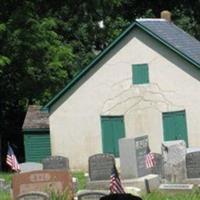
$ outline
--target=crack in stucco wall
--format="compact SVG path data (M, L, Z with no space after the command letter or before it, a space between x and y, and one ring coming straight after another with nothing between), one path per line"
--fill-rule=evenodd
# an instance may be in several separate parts
M184 107L181 105L177 105L173 102L170 100L169 96L175 94L175 91L161 89L159 85L157 83L153 83L142 85L130 85L130 79L126 79L119 81L118 84L113 84L111 88L111 93L110 97L107 98L103 104L101 115L120 114L126 114L134 110L154 109L160 112L164 112L172 110L181 109Z

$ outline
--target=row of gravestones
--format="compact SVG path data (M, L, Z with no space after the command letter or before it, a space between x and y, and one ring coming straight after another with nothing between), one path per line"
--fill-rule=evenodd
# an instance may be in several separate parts
M195 147L186 148L186 143L182 140L178 140L180 141L172 141L164 142L164 150L162 150L163 164L164 175L166 179L175 182L181 182L185 180L183 179L200 178L200 167L199 169L200 163L200 148L193 148Z
M123 179L129 178L140 177L151 173L160 175L163 178L174 173L178 177L174 177L182 180L185 178L200 178L200 148L186 148L185 142L181 140L173 141L163 142L162 147L162 154L154 153L155 157L156 164L152 169L147 169L145 165L145 161L144 156L145 158L146 151L148 144L148 136L141 136L143 137L131 138L124 138L119 140L120 162L121 174ZM170 176L169 180L172 178Z
M50 199L46 191L52 191L63 192L65 188L69 188L72 190L70 173L68 173L69 167L69 162L68 158L63 157L59 156L54 156L43 160L42 164L36 163L25 163L21 164L21 169L22 169L21 173L14 176L12 184L13 188L13 198L16 199L23 200L36 199L45 200ZM97 154L90 156L88 161L89 163L89 177L91 182L95 181L99 181L103 180L109 182L112 169L115 164L115 160L113 155L109 154ZM78 192L77 195L78 200L98 200L102 197L108 195L109 191L109 185L108 183L106 190L86 190ZM43 165L42 170L40 169Z
M32 200L34 199L45 200L49 199L49 193L55 192L55 193L59 192L63 192L67 189L70 195L72 195L73 186L72 179L69 169L69 161L67 158L60 156L52 156L43 160L42 163L37 163L29 162L20 164L20 169L21 169L20 173L14 175L12 181L12 195L13 199L22 200Z
M42 159L42 164L40 163L31 162L23 163L20 164L20 168L21 172L25 172L38 170L53 169L65 170L69 170L69 159L65 157L61 156L51 156L47 158L43 160Z
M13 199L24 200L34 199L45 200L49 199L48 191L63 192L67 187L70 191L70 193L76 192L76 189L73 188L72 180L71 176L69 172L69 159L65 157L59 156L52 156L43 160L42 163L35 163L29 162L20 164L21 172L13 176L12 185L12 191ZM91 181L104 180L109 180L112 168L115 163L115 160L113 156L109 154L95 154L89 158L89 177ZM97 199L108 194L108 189L107 191L101 190L96 191L94 190L86 190L78 193L78 200Z
M41 189L44 186L48 188L50 187L59 191L62 191L66 186L71 187L71 179L70 174L65 172L69 169L69 162L68 158L63 157L59 156L53 156L43 160L42 164L27 163L21 164L22 173L14 176L13 181L13 191L14 197L18 196L22 193L26 193L29 192L29 196L34 192ZM121 153L120 157L120 161L126 159L130 162L135 164L131 170L137 170L138 177L144 175L144 156L148 140L145 135L145 137L139 137L129 141L131 143L130 148L130 152L129 151L129 145L125 144L126 147L121 146L120 148L125 148L124 153L125 154ZM89 157L89 177L91 181L109 180L112 168L115 163L115 160L113 156L109 154L97 154ZM188 178L199 177L200 173L200 169L198 167L200 163L200 149L196 148L197 149L189 149L186 155L186 166L187 170ZM172 151L174 152L169 157L171 161L182 160L184 148L182 144L175 145L175 149L171 148L173 142L170 142L167 147L169 152ZM92 199L90 198L96 199L100 196L107 193L106 191L85 191L78 195L79 200ZM156 154L156 165L149 173L153 173L162 174L163 164L165 162L161 154ZM130 160L129 156L127 152L131 153L132 153L133 160ZM36 194L38 199L42 194ZM130 168L132 164L126 164ZM21 199L25 198L22 195ZM39 170L41 171L34 171Z

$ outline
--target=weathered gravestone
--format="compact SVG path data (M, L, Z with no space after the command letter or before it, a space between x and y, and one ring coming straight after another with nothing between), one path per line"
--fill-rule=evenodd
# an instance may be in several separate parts
M48 169L52 169L56 170L54 169L65 170L69 170L69 159L65 157L61 156L51 156L47 158L42 160L43 168L44 170Z
M148 136L140 136L142 137L130 138L123 138L119 140L120 161L121 174L122 178L127 179L144 176L150 173L150 170L146 168L145 161L145 157L147 149L148 143Z
M102 197L106 195L108 195L108 191L94 190L84 190L79 192L78 191L77 198L78 196L78 200L98 200Z
M200 178L200 148L189 148L187 149L186 160L186 164L187 178Z
M5 185L6 184L5 179L0 178L0 190L4 190L3 189Z
M42 168L43 168L41 163L31 162L27 162L23 163L20 163L20 173L28 172L33 171L42 170Z
M186 177L186 158L185 160L186 154L186 145L184 141L182 140L177 140L175 141L171 141L163 142L162 147L162 151L164 162L164 176L166 180L173 182L178 182L180 183L184 181Z
M0 177L0 191L3 191L10 192L11 186L11 184L7 184L5 180L6 179L1 179Z
M32 192L30 193L22 194L17 197L17 200L48 200L50 199L48 194L43 192Z
M113 155L109 154L96 154L90 157L89 158L89 173L90 181L105 180L109 180L110 178L111 172L113 167L115 163L115 160Z
M13 198L15 199L20 195L31 192L45 192L49 193L54 192L62 192L67 191L70 195L72 192L72 180L71 176L68 171L61 170L61 171L46 170L42 170L40 171L36 171L18 174L14 175L12 180Z
M161 176L163 176L163 159L162 155L158 153L154 153L155 163L156 164L152 167L151 172L153 174L157 174Z

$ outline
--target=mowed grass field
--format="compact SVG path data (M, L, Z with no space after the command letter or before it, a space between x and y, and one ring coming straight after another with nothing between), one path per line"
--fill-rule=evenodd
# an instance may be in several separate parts
M0 179L5 179L6 183L11 183L12 175L13 174L9 173L0 172ZM10 200L11 199L10 194L9 192L4 192L0 190L0 200Z
M200 200L200 190L199 188L195 188L192 192L187 192L179 193L181 192L170 194L172 193L164 193L157 191L155 191L149 194L143 195L143 200ZM78 190L85 189L86 181L86 179L83 172L73 172L73 177L76 177L78 181ZM12 176L13 174L8 173L4 173L0 172L0 178L1 178L5 179L7 183L11 183ZM11 197L9 192L6 192L0 191L0 200L11 200ZM54 194L51 199L54 200L66 200L68 199L63 196L61 197L56 197Z

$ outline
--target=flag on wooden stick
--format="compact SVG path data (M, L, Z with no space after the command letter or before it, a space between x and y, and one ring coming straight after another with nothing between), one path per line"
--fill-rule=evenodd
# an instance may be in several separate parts
M110 183L110 192L114 194L116 194L125 193L120 180L118 172L115 165L114 165L111 173L111 177L109 178L111 178Z
M147 147L145 158L145 162L146 168L151 168L155 166L156 162L155 161L155 157L153 153L151 151L149 147L149 144Z
M6 163L11 167L11 169L17 172L20 171L20 168L16 157L11 146L8 144L8 150L6 159Z

